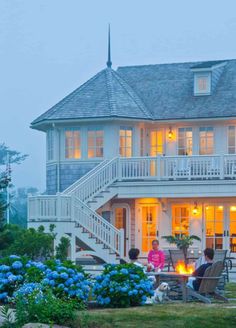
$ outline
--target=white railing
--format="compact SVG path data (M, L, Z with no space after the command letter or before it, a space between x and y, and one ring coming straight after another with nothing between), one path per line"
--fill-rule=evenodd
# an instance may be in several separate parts
M236 155L212 155L208 156L202 155L195 155L191 156L168 156L146 157L124 158L120 158L118 170L120 173L119 179L122 180L149 179L166 180L189 179L187 180L206 179L222 179L229 178L233 179L236 178Z
M28 217L31 220L71 220L71 197L63 195L57 194L59 195L53 195L31 196L28 197Z
M123 229L118 229L116 228L101 216L99 215L85 204L79 199L77 197L73 197L74 206L73 207L73 220L80 224L80 225L106 246L121 256L125 255L124 254L124 233Z
M89 174L87 174L85 179L80 179L77 184L74 184L74 188L71 188L67 194L72 195L78 198L82 201L85 202L89 200L108 186L117 180L118 174L118 157L111 160L104 162L95 170Z

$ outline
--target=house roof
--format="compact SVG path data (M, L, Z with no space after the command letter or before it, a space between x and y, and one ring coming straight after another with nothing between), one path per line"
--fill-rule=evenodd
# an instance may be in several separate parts
M101 71L46 112L32 122L32 126L36 127L47 121L82 119L111 118L128 118L158 120L232 117L236 117L236 60L178 63L136 66L118 67L117 71L107 68ZM194 73L191 68L212 68L218 65L225 62L224 66L217 78L217 82L210 96L193 96L193 79Z
M152 117L141 100L127 83L111 68L106 68L97 74L50 109L32 122L33 125L46 120L61 120L71 119L117 117L150 119Z
M131 86L142 100L147 108L152 114L153 120L184 119L215 118L232 117L236 117L236 60L226 60L215 87L210 95L194 96L193 89L194 72L190 69L194 66L204 64L202 63L183 63L126 67L119 67L117 71L122 78Z

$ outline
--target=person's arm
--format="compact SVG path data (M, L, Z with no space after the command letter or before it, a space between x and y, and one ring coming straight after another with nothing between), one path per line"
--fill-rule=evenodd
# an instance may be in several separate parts
M164 268L165 259L165 255L163 251L160 251L160 261L159 268L162 269Z
M149 251L148 256L148 263L152 263L152 256L151 251Z
M191 275L196 277L197 276L201 276L202 274L203 269L203 265L202 265L192 273L193 274Z

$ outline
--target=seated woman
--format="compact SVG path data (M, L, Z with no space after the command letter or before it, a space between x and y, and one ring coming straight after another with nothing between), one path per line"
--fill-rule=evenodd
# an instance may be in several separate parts
M159 250L159 241L157 240L153 240L152 243L152 250L149 251L148 256L148 263L152 264L155 271L160 271L164 268L165 256L163 251Z

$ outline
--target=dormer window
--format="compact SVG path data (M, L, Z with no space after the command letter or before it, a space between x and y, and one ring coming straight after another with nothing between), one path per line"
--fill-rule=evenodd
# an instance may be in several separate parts
M210 73L201 74L195 73L194 76L194 95L210 95L211 91L211 73L209 72Z

